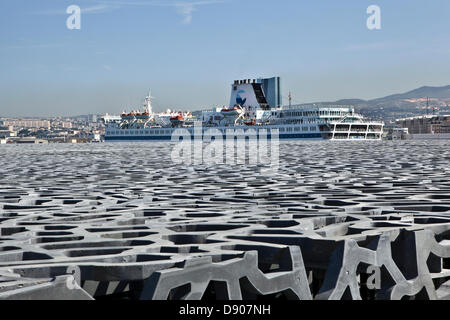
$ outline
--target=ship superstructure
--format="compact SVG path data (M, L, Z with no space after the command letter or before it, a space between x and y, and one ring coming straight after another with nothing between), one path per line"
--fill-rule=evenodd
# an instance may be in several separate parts
M209 128L215 128L224 134L230 129L241 129L245 130L251 128L257 131L278 129L280 139L352 140L381 140L384 126L383 122L369 121L355 111L354 106L330 105L295 105L271 107L267 101L262 83L257 80L236 80L232 85L229 105L202 112L200 117L196 118L189 112L174 112L169 110L163 113L154 113L152 109L150 91L145 100L144 111L123 112L120 118L105 118L106 126L105 141L123 141L170 140L174 131L179 128L184 128L193 134L195 123L202 125L203 132Z

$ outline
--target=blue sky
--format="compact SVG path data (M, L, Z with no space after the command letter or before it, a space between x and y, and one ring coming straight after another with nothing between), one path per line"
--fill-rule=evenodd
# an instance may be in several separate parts
M93 0L0 0L0 116L72 115L90 113L115 113L139 104L150 86L155 97L155 109L200 109L228 103L230 85L233 80L277 75L282 77L284 96L291 90L295 103L355 98L373 98L410 90L423 85L441 86L450 84L450 0L309 0L180 0L176 1L164 0L99 1ZM366 26L366 8L373 3L381 7L382 30L369 31ZM72 4L82 7L81 30L67 30L65 9Z

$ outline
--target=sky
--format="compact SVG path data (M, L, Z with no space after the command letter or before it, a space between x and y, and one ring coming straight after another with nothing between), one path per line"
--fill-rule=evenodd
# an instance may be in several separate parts
M137 109L151 87L155 112L169 108L179 110L197 110L228 104L232 80L278 76L282 77L282 91L285 102L292 91L293 103L304 103L352 98L370 99L408 91L421 86L443 86L450 83L450 1L445 0L170 0L38 0L0 0L0 117L35 116L63 116L98 113L118 114L123 110ZM366 12L369 5L378 5L381 10L381 30L368 30L366 22L370 15ZM81 7L81 25L79 30L68 30L66 22L70 15L65 12L71 4Z

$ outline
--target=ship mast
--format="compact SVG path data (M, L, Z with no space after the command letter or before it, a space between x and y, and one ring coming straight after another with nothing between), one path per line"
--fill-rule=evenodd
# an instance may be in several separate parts
M148 95L145 100L146 110L149 114L152 114L153 112L151 102L151 89L149 89L149 91Z

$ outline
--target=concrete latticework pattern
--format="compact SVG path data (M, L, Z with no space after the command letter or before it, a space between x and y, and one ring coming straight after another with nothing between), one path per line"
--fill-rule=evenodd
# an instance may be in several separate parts
M290 142L280 144L280 166L276 175L262 176L256 166L175 166L170 161L171 146L167 143L40 146L2 146L0 150L0 299L90 299L95 298L172 299L450 299L450 142L438 141L373 142L369 143Z

